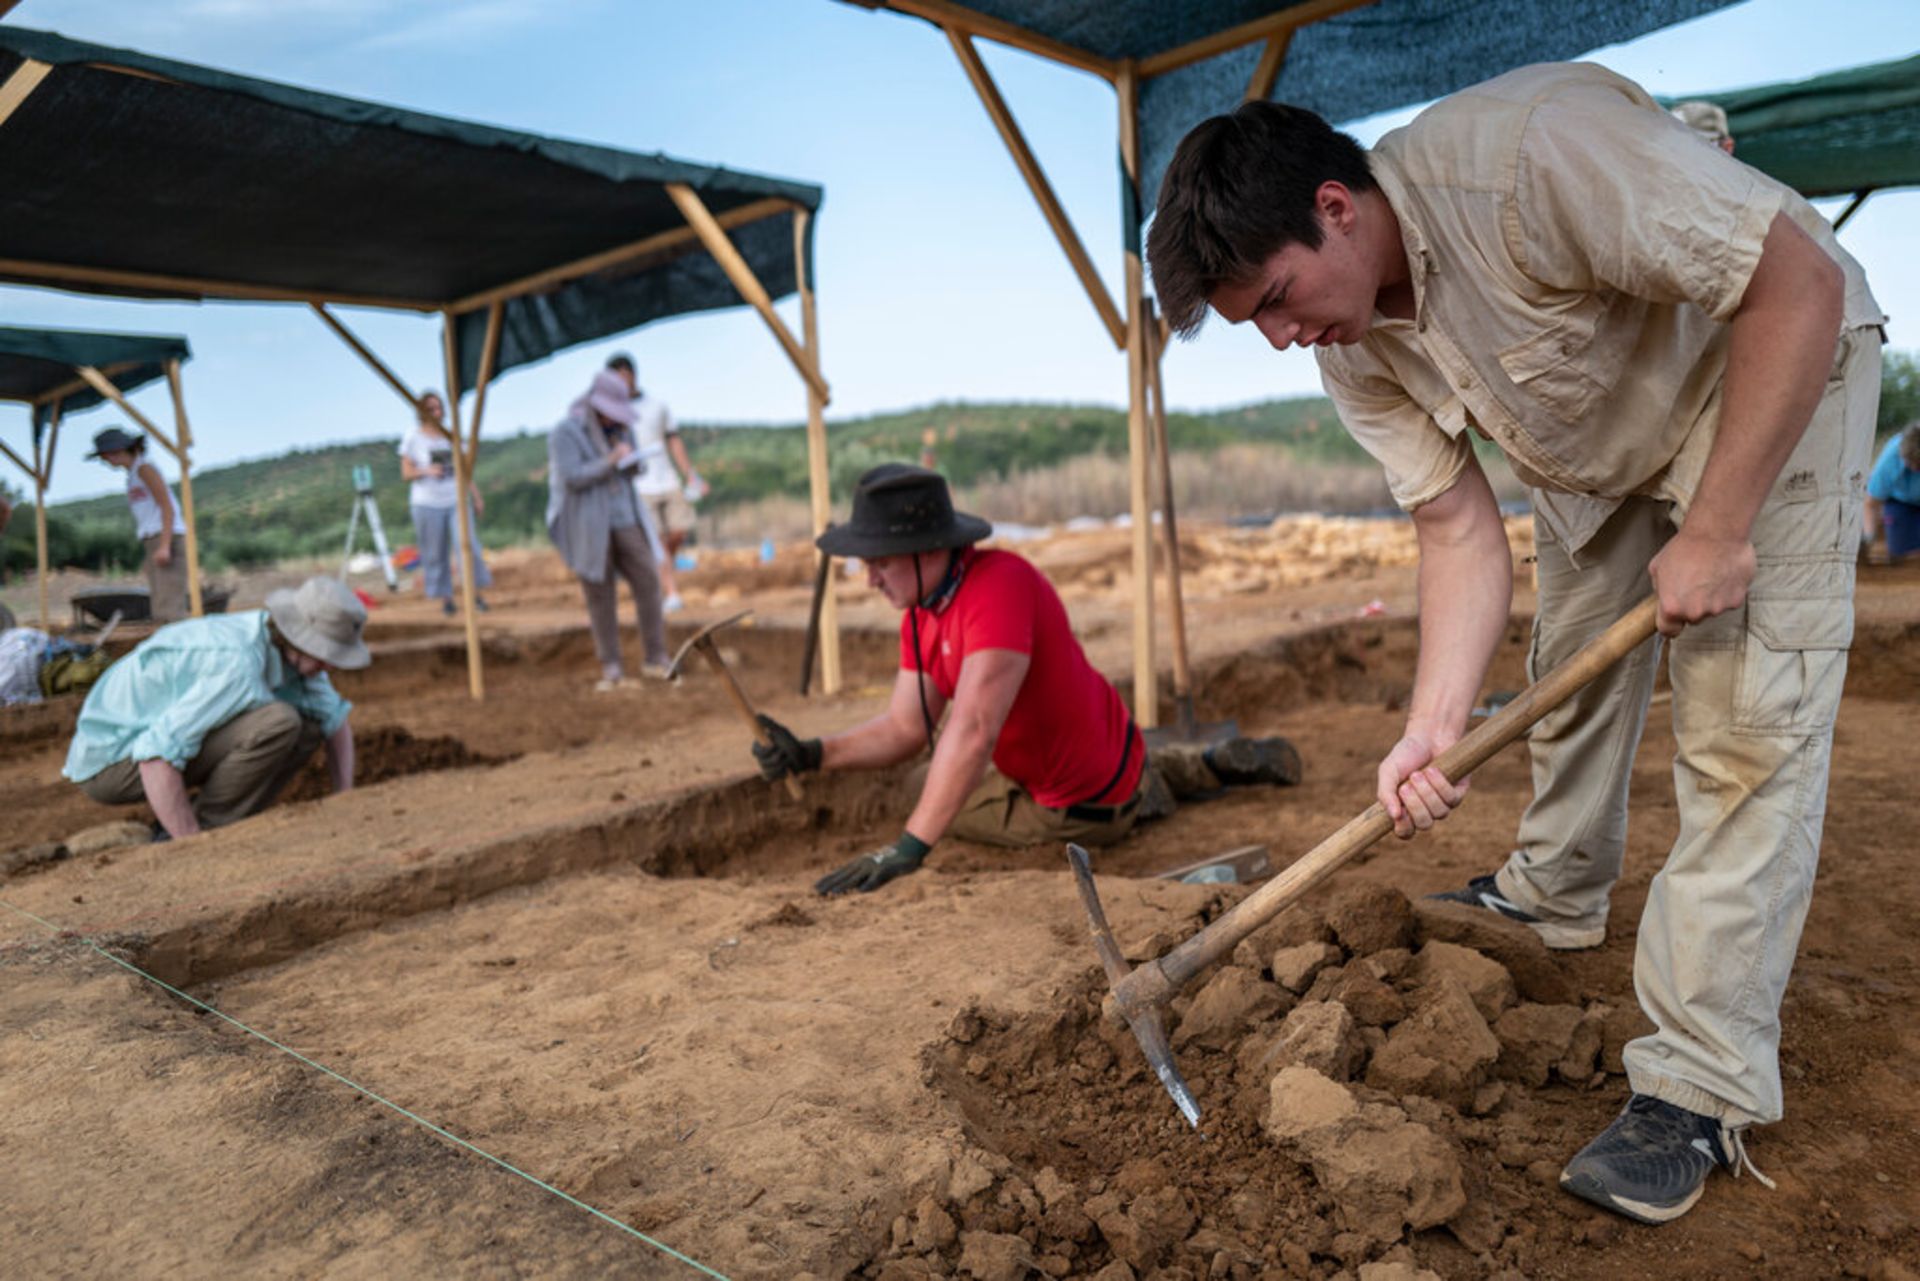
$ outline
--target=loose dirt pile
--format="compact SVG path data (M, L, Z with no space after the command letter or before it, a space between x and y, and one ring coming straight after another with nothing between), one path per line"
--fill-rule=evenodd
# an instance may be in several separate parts
M1364 885L1284 914L1242 942L1231 961L1173 1004L1174 1050L1205 1111L1198 1136L1186 1131L1123 1023L1101 1014L1102 986L1092 981L1048 1014L1013 1017L969 1007L922 1056L925 1083L952 1101L977 1149L892 1225L890 1243L867 1266L875 1277L977 1276L1217 1277L1316 1276L1341 1267L1389 1277L1395 1264L1453 1275L1530 1275L1570 1242L1543 1232L1539 1202L1565 1198L1554 1186L1567 1149L1541 1091L1596 1090L1621 1071L1621 1046L1645 1028L1638 1010L1578 999L1532 934L1466 909L1418 903L1386 887ZM1599 1218L1576 1233L1575 1241L1599 1246L1621 1229ZM1143 958L1178 940L1155 935L1128 949Z

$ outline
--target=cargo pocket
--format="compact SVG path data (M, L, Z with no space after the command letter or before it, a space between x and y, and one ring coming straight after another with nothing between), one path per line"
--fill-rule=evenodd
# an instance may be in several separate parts
M1737 733L1759 735L1814 734L1830 730L1837 710L1854 625L1849 597L1751 598L1747 604L1747 628L1732 712L1732 729Z

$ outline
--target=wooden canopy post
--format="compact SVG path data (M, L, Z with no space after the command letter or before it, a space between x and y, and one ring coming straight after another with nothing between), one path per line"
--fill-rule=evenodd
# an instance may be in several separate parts
M33 463L29 462L0 440L0 451L28 474L34 483L40 631L48 631L48 601L46 580L48 563L46 525L44 512L46 480L42 444L36 440L33 447Z
M484 699L484 682L475 606L474 558L471 553L474 530L470 508L471 486L471 464L463 447L459 416L459 374L456 331L457 319L452 312L442 312L443 335L447 380L446 408L449 420L447 425L455 446L452 452L455 465L458 545L460 549L462 599L468 659L470 695L476 702Z
M755 308L783 348L796 369L825 404L830 402L830 390L809 356L774 310L770 296L754 275L751 268L701 199L690 187L682 183L666 183L665 189L702 244L715 259L743 299Z
M824 416L824 399L809 382L807 392L807 451L812 522L816 538L831 520L830 470ZM802 209L794 215L796 282L802 313L802 333L806 354L816 370L822 367L814 293L808 281L807 238L811 212ZM830 573L821 599L819 621L820 689L826 694L838 693L842 682L840 639L833 581Z
M1175 696L1185 719L1191 707L1191 671L1185 615L1182 576L1179 561L1179 538L1166 409L1161 374L1164 340L1154 304L1150 301L1145 304L1147 344L1147 382L1151 405L1150 428L1161 489L1161 539L1166 571Z
M496 365L503 318L504 302L496 301L488 305L481 361L475 394L476 401L469 430L468 459L470 472L477 464L477 451L488 390Z
M202 582L190 461L192 434L185 407L178 358L166 362L166 374L173 404L176 435L181 448L179 453L181 501L186 531L186 551L190 610L192 617L204 616Z
M1132 714L1142 729L1156 727L1158 707L1154 644L1152 517L1149 474L1151 451L1146 422L1147 344L1143 268L1136 237L1130 234L1125 253L1125 280L1127 311L1128 428L1132 569L1134 589L1133 618L1134 689ZM1137 115L1139 82L1133 62L1123 62L1116 84L1121 152L1126 179L1137 190L1139 172Z
M50 412L50 429L44 448L36 444L36 466L34 470L38 614L41 632L51 632L48 581L50 566L45 494L50 478L52 460L61 418L61 402L55 401Z

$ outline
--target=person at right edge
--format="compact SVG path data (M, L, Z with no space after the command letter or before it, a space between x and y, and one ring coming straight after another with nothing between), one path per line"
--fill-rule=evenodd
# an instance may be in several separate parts
M1522 921L1559 949L1599 946L1624 852L1630 777L1663 640L1670 648L1679 835L1648 892L1634 958L1636 995L1656 1029L1626 1046L1627 1107L1563 1169L1563 1188L1644 1223L1668 1222L1696 1204L1714 1167L1749 1171L1744 1131L1782 1117L1779 1010L1810 899L1823 820L1832 736L1852 632L1852 593L1885 317L1818 211L1790 190L1697 138L1636 85L1596 65L1528 66L1445 98L1368 151L1309 112L1260 101L1200 124L1183 139L1162 183L1147 246L1157 296L1173 327L1191 337L1210 308L1231 323L1252 322L1275 349L1311 345L1345 426L1383 465L1396 500L1412 514L1420 549L1420 651L1405 731L1378 768L1378 795L1402 838L1445 818L1468 791L1430 766L1461 735L1509 613L1512 563L1495 500L1470 446L1469 428L1494 440L1532 490L1540 579L1529 674L1545 673L1652 591L1660 633L1540 723L1529 739L1535 791L1512 852L1494 872L1443 896Z

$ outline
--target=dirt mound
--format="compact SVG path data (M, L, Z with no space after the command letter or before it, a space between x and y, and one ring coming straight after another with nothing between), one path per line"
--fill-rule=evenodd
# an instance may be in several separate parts
M395 778L433 771L497 765L517 758L519 754L491 755L473 751L455 737L430 735L418 737L398 726L384 726L355 733L355 785L369 786ZM322 752L296 777L283 794L282 801L315 800L332 793L325 758Z
M1620 1228L1557 1190L1558 1163L1571 1149L1553 1115L1560 1097L1605 1085L1639 1019L1601 1004L1531 1002L1509 968L1480 950L1444 940L1459 933L1453 913L1363 884L1289 913L1243 942L1232 961L1173 1003L1172 1032L1181 1068L1205 1111L1196 1137L1181 1121L1125 1026L1101 1016L1104 984L1092 976L1048 1013L1017 1016L967 1008L923 1055L924 1081L951 1106L977 1153L978 1171L896 1221L867 1276L1020 1275L1027 1266L1054 1276L1320 1276L1373 1263L1431 1269L1443 1276L1537 1274L1569 1245L1604 1245ZM1544 951L1525 928L1485 922L1516 956Z

